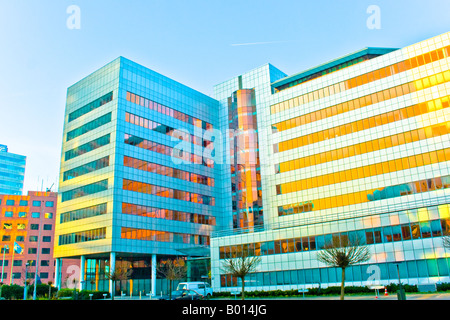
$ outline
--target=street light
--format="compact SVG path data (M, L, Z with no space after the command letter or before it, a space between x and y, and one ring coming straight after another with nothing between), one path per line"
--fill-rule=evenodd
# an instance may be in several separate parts
M395 264L397 268L398 277L399 281L399 289L397 293L398 300L406 300L406 296L401 282L399 269L399 265L400 264L396 263Z
M2 265L1 278L0 282L3 283L4 268L5 260L5 256L6 250L10 250L9 249L8 245L4 245L3 248L3 256Z
M27 275L28 268L29 264L30 266L29 262L26 262L25 269L25 281L24 285L25 283L24 290L24 296L23 300L27 300L27 284L28 274Z
M42 211L44 211L43 209L45 206L45 202L43 199L41 202L41 209L39 217L39 230L38 239L37 256L35 272L34 286L33 299L34 300L36 300L36 293L37 289L36 288L38 273L39 259L40 249L41 235L41 231L43 227L42 223L42 215L46 213Z

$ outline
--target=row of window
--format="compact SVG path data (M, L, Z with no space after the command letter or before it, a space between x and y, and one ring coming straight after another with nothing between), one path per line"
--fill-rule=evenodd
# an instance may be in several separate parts
M271 106L271 114L273 114L287 110L291 108L329 96L369 83L397 74L423 65L449 57L450 57L450 45L444 48L435 50L430 52L380 69L346 80L337 83L308 93L290 100L285 101Z
M139 105L176 119L190 124L205 130L209 130L213 128L211 124L209 123L188 115L176 110L171 108L155 102L130 92L127 92L126 100Z
M3 235L1 241L6 242L12 241L11 240L11 236L9 235ZM24 242L25 240L25 236L21 235L17 235L15 241L20 242ZM38 240L38 236L29 236L28 242L37 242ZM43 236L42 239L43 242L51 242L51 236Z
M334 66L318 72L312 74L290 82L275 88L275 93L292 87L312 80L317 78L346 68L364 61L370 60L372 58L379 56L379 55L369 54L362 56Z
M430 179L421 180L394 186L387 187L380 190L376 189L362 191L318 199L311 201L313 204L312 208L315 210L321 210L356 204L403 196L442 189L450 187L449 181L450 176L443 176ZM300 213L301 207L296 208L301 205L297 203L277 207L279 213L282 212L282 215L287 215L296 213Z
M15 206L16 202L17 201L12 199L8 199L5 201L5 205L8 206ZM18 206L28 206L29 201L27 200L19 200ZM32 202L32 206L35 207L40 207L42 203L42 201L35 200L33 201ZM54 207L54 201L45 201L45 207ZM0 199L0 204L1 206L2 199Z
M89 173L95 171L96 171L109 166L109 156L107 156L102 158L82 165L73 169L67 171L63 173L63 181L69 180Z
M395 98L440 84L450 81L450 70L430 76L428 76L418 80L393 87L373 93L351 100L341 103L300 116L272 125L272 131L273 133L287 130L317 121L358 109L374 104ZM414 110L418 115L425 111L421 108L425 105L421 105L418 111ZM406 110L411 112L411 109Z
M67 135L66 141L69 141L86 133L106 124L110 122L111 122L111 116L112 116L111 112L109 113L104 115L85 124L75 129L68 132Z
M129 134L125 134L125 138L124 143L130 145L135 146L140 148L176 158L184 161L196 164L201 164L208 167L213 168L214 166L214 161L210 159L191 153L181 150L175 149L171 147Z
M13 223L5 222L3 224L3 230L13 230ZM19 230L25 230L26 228L26 224L22 223L17 223L16 227L18 231ZM39 224L30 224L30 230L39 230ZM44 224L43 226L43 230L52 230L52 225L50 224Z
M24 176L22 175L15 174L11 173L1 172L0 170L0 177L4 177L19 180L23 180Z
M51 248L41 248L41 253L44 254L50 254L51 252ZM28 248L28 254L37 254L37 248ZM8 254L10 253L10 249L2 248L1 250L1 254L6 253L4 254ZM3 266L8 266L8 260L5 260L5 265ZM35 265L35 261L36 260L29 260L34 262L34 264L32 264L32 266ZM2 260L0 260L0 266L2 266ZM15 260L13 261L16 261L16 257Z
M311 144L358 132L402 120L450 107L449 96L425 102L389 112L379 115L367 118L332 128L280 142L273 145L274 153L281 152L297 148Z
M126 112L126 122L148 129L173 137L177 138L181 140L195 144L206 148L213 149L213 142L194 135L189 134L183 129L176 129L167 125L161 124L151 120Z
M346 282L359 281L369 281L374 284L378 280L393 280L398 282L398 273L402 279L411 278L420 278L445 277L449 275L450 265L450 258L440 258L438 259L429 259L384 263L357 265L350 266L346 268L345 277ZM340 283L342 280L342 269L334 267L326 267L324 268L314 268L278 271L259 272L249 273L245 280L245 287L284 285L301 285L310 284L316 286L319 284L334 283ZM227 274L222 274L220 278L220 283L221 287L241 287L240 279ZM379 277L378 279L373 279L374 270Z
M75 199L107 190L108 190L108 179L107 179L100 181L87 185L70 190L62 193L61 201L63 202Z
M6 169L12 171L23 174L25 172L25 168L13 165L0 163L0 168Z
M63 213L60 214L60 224L68 222L75 221L92 217L105 214L107 213L107 203L103 203L101 204L100 204L88 207Z
M423 140L436 137L442 136L450 133L450 122L445 122L413 130L400 133L385 137L364 142L312 155L287 161L275 165L275 173L281 173L299 169L324 163L351 157L389 148ZM446 150L445 154L446 160L450 159L450 154Z
M205 235L201 235L187 234L177 233L162 231L157 231L145 229L141 229L131 228L122 227L121 232L121 238L124 239L140 240L147 241L168 242L175 243L193 244L202 245L210 245L210 237Z
M6 156L0 155L0 161L16 166L25 166L26 164L26 160L24 156L20 156L24 158L22 159L13 158L10 156ZM6 154L8 154L7 152Z
M13 272L13 279L23 279L24 276L25 278L25 274L24 272L23 277L21 272ZM49 279L49 273L47 272L40 272L39 274L39 278L42 279ZM35 273L33 272L28 272L27 274L27 278L30 279L34 279L35 277ZM7 272L3 272L3 276L6 280L8 274Z
M285 194L333 184L365 178L377 175L390 173L392 172L415 168L422 166L441 162L450 161L450 158L445 158L445 152L450 157L450 148L440 150L411 156L360 167L336 172L319 176L280 184L276 185L276 189L277 195ZM450 182L446 179L442 183L438 180L436 188L440 189L441 188Z
M181 211L165 209L134 204L126 203L122 203L122 213L127 214L135 215L145 217L155 218L178 221L194 223L209 225L215 225L216 221L215 217L201 214L184 212Z
M4 217L7 218L12 218L16 217L21 218L27 218L28 214L28 212L18 212L16 216L16 213L13 211L5 211L4 213ZM49 212L45 213L44 214L44 218L47 219L52 219L53 217L53 213ZM40 218L40 212L32 212L31 214L31 218Z
M72 149L65 152L65 161L67 161L74 158L109 144L110 142L110 134L105 135L94 140Z
M214 186L214 179L206 176L185 171L165 166L126 156L124 156L124 166L153 173L164 176L171 177L204 185L209 186Z
M14 259L13 264L13 266L25 266L26 263L29 263L29 266L36 266L36 260L28 260L26 261ZM50 266L50 260L40 260L40 266L45 266L43 267ZM8 260L5 260L5 264L4 265L5 267L8 266ZM0 266L2 266L2 263L0 263Z
M215 205L215 198L213 197L195 193L154 185L137 181L127 180L129 179L123 179L123 190L138 192L156 196L175 199L185 201L213 206Z
M106 228L102 227L104 228L92 229L94 230L89 230L78 232L67 234L60 235L58 240L59 240L58 244L59 246L64 245L92 241L96 240L105 239L106 237Z
M95 100L80 108L69 114L68 118L68 122L70 122L94 110L113 100L113 92L110 92L105 95Z
M326 245L337 242L346 243L357 240L363 245L367 245L419 239L424 239L434 237L440 237L450 232L450 219L446 219L434 220L375 228L370 228L352 231L314 236L309 236L271 241L259 242L227 246L223 246L219 248L219 259L229 259L244 254L248 254L248 256L261 256L319 250L323 249Z

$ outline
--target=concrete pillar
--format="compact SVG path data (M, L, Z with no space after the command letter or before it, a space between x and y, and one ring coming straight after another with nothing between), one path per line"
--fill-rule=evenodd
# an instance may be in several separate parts
M151 290L152 296L156 296L156 267L157 263L156 254L154 254L152 255L151 268Z
M109 272L112 273L115 271L116 254L115 252L111 252L110 255L110 268ZM115 292L114 288L115 284L111 279L109 282L109 291L111 295L112 296Z
M59 289L61 288L60 284L61 278L61 269L62 259L60 258L56 258L55 271L55 273L54 286Z
M79 285L79 289L80 291L83 290L84 287L85 277L86 279L85 274L86 270L85 269L86 264L86 260L84 255L83 254L80 258L80 268Z
M97 258L95 261L95 290L98 291L99 279L99 264L100 262Z

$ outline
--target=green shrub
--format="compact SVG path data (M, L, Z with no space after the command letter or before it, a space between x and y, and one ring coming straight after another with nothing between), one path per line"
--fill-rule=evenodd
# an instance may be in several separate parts
M404 291L410 293L418 292L418 288L417 285L414 285L402 284ZM396 293L399 289L399 285L396 283L390 283L390 284L386 286L388 292L392 293Z
M2 288L2 297L8 300L14 300L23 299L24 289L24 287L17 285L13 284L15 285L3 285Z
M49 285L45 284L37 284L36 287L36 292L37 297L48 297L49 291ZM51 293L52 295L56 293L58 291L56 287L51 287ZM34 286L32 286L31 293L32 294L34 290Z
M450 283L439 283L441 284L437 284L437 291L446 291L450 290Z
M60 298L69 297L73 297L74 293L74 289L70 289L66 288L64 289L60 289L57 294L57 297ZM79 291L77 290L76 290L77 292Z

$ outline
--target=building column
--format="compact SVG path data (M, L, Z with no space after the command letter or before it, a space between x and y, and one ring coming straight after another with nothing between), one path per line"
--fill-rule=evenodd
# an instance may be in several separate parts
M61 258L56 258L55 271L54 286L59 290L61 286L60 285L61 276L60 272L61 268L62 260Z
M97 258L95 261L95 290L98 291L99 279L99 266L100 262Z
M156 254L154 254L152 255L151 268L151 292L152 296L156 296L156 265L157 263Z
M85 268L86 260L84 255L83 254L80 258L80 268L79 285L79 289L80 291L83 290L84 286L85 278Z
M109 272L110 274L114 272L115 272L116 252L111 252L110 255L110 268ZM109 280L109 291L112 297L113 293L114 295L115 287L115 283L111 280Z

